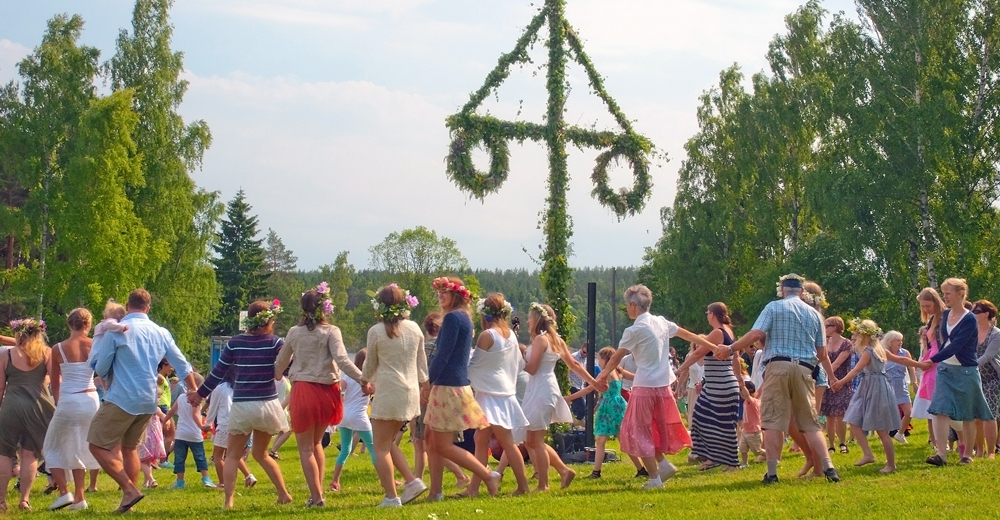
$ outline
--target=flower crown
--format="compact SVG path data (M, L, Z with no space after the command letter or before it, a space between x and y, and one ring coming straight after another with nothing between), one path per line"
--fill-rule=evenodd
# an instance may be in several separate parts
M509 302L505 301L502 308L498 310L485 306L486 299L480 299L477 303L477 311L480 315L489 320L492 321L499 319L503 319L511 315L513 311L513 309Z
M820 306L825 309L825 308L829 307L829 303L826 301L825 297L822 293L818 294L813 293L808 291L803 291L801 294L801 298L807 303L814 307Z
M529 307L531 311L535 312L544 320L548 323L555 325L556 323L555 319L551 317L543 305L537 302L532 302Z
M854 333L871 337L876 337L882 334L883 332L878 326L869 320L863 320L860 318L855 318L850 323L849 330ZM865 323L867 321L870 323Z
M324 280L314 289L321 297L325 297L320 306L319 304L312 314L314 321L319 322L322 320L324 315L328 315L333 313L335 308L330 298L330 289L328 283Z
M404 290L404 299L399 303L389 306L379 300L377 295L374 291L368 290L367 294L372 297L371 302L372 306L384 322L388 322L398 317L409 318L411 313L411 309L416 307L419 303L417 297L410 294L409 290ZM397 283L391 283L388 287L398 288Z
M279 300L275 299L268 309L262 310L253 316L248 318L248 324L251 329L258 329L263 327L276 318L283 310Z
M10 326L16 336L18 334L29 335L46 331L46 323L42 320L30 317L11 321Z
M786 280L797 280L799 283L799 287L806 282L805 278L799 275L794 273L790 273L780 277L778 282L776 282L776 293L779 298L783 297L781 289L783 284Z
M432 282L432 286L437 292L448 291L458 294L467 299L472 296L470 291L465 286L455 282L450 281L447 277L439 277Z

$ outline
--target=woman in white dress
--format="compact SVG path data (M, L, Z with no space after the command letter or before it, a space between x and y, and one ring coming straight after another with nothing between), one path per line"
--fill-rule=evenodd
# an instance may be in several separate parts
M522 407L528 422L525 444L538 477L537 491L549 490L548 475L549 465L553 466L561 477L561 488L568 487L577 474L564 464L553 449L543 440L550 423L571 423L573 419L569 407L560 390L554 371L555 363L561 359L589 385L593 385L602 392L608 385L599 385L580 363L573 358L556 330L556 316L550 306L532 302L528 317L529 332L533 340L527 351L525 371L531 376L526 389Z
M87 362L93 341L88 337L92 321L92 314L84 308L76 308L68 315L67 323L71 331L70 338L56 345L52 350L50 377L51 391L57 405L45 437L43 451L47 466L51 471L59 496L48 509L53 510L67 507L75 510L88 508L84 496L86 471L100 469L99 464L90 452L87 437L91 421L99 406L93 371ZM67 471L71 471L74 484L74 493L69 493L67 483Z
M468 369L468 375L477 402L484 413L490 426L475 432L476 458L488 467L489 446L491 435L495 435L508 458L508 462L519 485L512 495L521 495L529 491L524 460L514 441L513 430L522 429L529 425L516 396L516 378L524 365L516 336L506 322L513 310L502 294L495 293L478 302L477 309L482 321L483 330L478 339ZM469 496L478 496L481 480L473 474L471 484L464 493Z

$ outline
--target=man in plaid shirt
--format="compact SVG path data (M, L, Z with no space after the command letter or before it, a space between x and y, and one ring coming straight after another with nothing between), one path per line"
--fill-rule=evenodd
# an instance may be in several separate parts
M757 319L751 331L730 346L717 345L716 357L722 359L747 348L758 340L767 341L763 355L764 376L761 391L761 418L768 469L762 482L768 484L777 482L776 468L782 448L783 436L793 418L798 429L803 432L811 448L819 459L828 481L839 482L839 476L830 459L816 413L815 400L815 379L820 362L831 378L834 372L826 352L823 319L817 311L799 298L804 278L793 273L781 278L778 289L781 299L768 304Z

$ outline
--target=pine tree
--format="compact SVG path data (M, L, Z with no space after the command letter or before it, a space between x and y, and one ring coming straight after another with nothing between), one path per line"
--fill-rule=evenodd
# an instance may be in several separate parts
M297 258L290 249L288 250L281 239L274 230L269 228L267 236L265 240L265 264L267 272L281 272L285 273L295 271L297 267Z
M231 202L227 203L226 216L221 223L221 230L218 234L218 244L213 247L218 256L214 261L217 283L222 291L222 307L216 319L215 333L225 335L235 334L238 329L239 313L247 307L253 300L263 297L266 293L267 281L270 275L265 269L265 252L262 239L256 239L258 220L256 216L251 214L252 207L246 201L242 188Z

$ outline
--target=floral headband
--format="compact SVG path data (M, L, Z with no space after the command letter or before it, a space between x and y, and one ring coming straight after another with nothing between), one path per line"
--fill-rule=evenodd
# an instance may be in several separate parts
M465 286L455 282L450 281L447 277L439 277L432 282L432 286L437 292L448 291L458 294L464 298L467 299L471 298L471 293Z
M779 298L783 296L781 291L781 287L801 288L802 284L806 282L805 278L795 273L791 273L780 277L778 282L776 284L776 293Z
M324 315L328 315L333 313L335 308L330 298L330 289L327 281L323 281L314 289L321 297L325 297L321 304L314 310L312 316L316 322L320 322L323 318Z
M868 320L863 320L860 318L855 318L850 322L849 329L852 332L871 337L875 337L881 335L883 332L878 326ZM869 324L864 322L869 321Z
M251 329L258 329L266 326L270 322L276 318L278 314L282 313L283 309L280 304L279 300L275 299L268 309L262 310L253 316L248 318L248 324Z
M404 290L404 300L391 306L387 306L385 303L380 301L374 291L369 290L367 293L372 298L371 303L374 309L380 316L383 322L388 322L398 317L409 318L412 309L419 305L419 301L416 296L411 295L408 290ZM398 288L397 283L392 283L387 287Z
M29 335L46 331L46 325L44 321L30 317L11 321L10 326L15 334Z
M825 309L825 308L829 307L829 303L826 301L825 297L822 293L818 294L813 293L808 291L803 291L800 296L807 303L814 307L820 306Z
M535 312L544 320L548 323L555 325L555 320L549 314L542 304L536 302L532 302L529 307L531 311Z
M486 299L480 299L477 303L477 312L482 316L491 321L505 318L511 315L513 311L513 309L509 302L505 301L502 308L498 310L485 306Z

